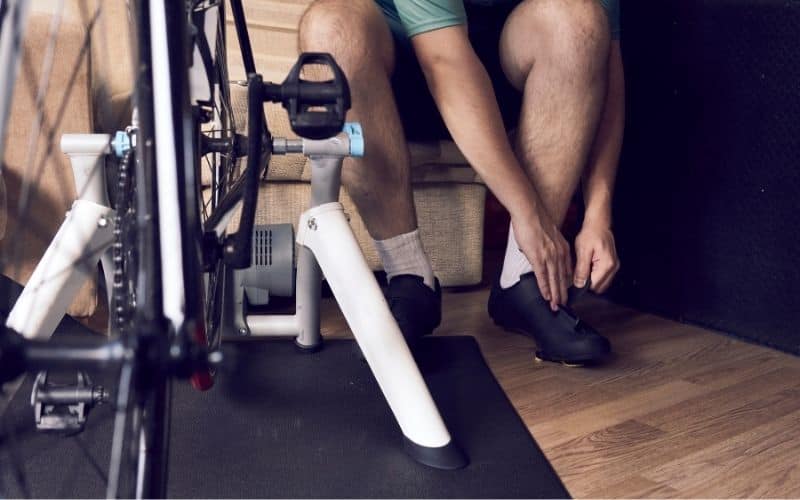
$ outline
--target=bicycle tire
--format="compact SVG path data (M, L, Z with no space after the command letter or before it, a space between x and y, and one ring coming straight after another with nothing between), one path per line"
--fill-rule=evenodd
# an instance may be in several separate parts
M241 192L244 170L243 159L243 134L247 134L247 110L244 104L246 88L241 82L232 82L229 76L226 25L227 13L225 0L193 0L192 5L196 12L216 8L216 35L213 43L199 35L197 42L198 47L206 43L212 46L205 49L210 55L202 59L207 62L205 76L212 89L210 97L207 101L197 103L196 117L205 117L206 121L198 119L199 143L206 146L215 140L214 151L200 150L202 203L201 216L204 232L208 233L207 222L213 217L225 212L219 201ZM211 255L206 255L205 320L206 345L210 351L219 350L222 338L225 280L230 274L230 270L220 252L228 232L221 232L206 250L217 250ZM195 29L200 33L204 19L198 15L195 19ZM234 96L236 90L243 95Z
M202 0L195 0L193 4L195 28L198 32L196 46L201 47L206 44L211 57L205 67L205 76L211 87L210 100L196 103L197 110L193 115L207 118L198 120L197 127L201 148L199 161L201 171L200 175L201 225L205 224L217 208L219 200L225 196L240 174L240 156L236 150L236 136L241 131L233 107L227 64L226 10L224 1L209 2ZM225 261L216 255L205 259L207 263L205 282L205 341L210 351L220 350L222 335L222 302L226 269ZM208 40L200 25L204 20L210 9L215 9L216 31L213 42ZM202 144L209 140L216 140L218 145L213 151L202 151ZM221 245L224 234L213 244Z
M166 330L161 303L159 256L157 250L158 234L152 221L158 209L153 187L155 167L148 143L148 124L140 129L142 148L129 158L132 184L116 193L115 202L129 205L133 217L116 217L122 259L127 265L121 267L117 279L122 288L131 292L121 302L126 329L118 328L123 317L111 310L110 335L123 339L125 347L133 354L122 361L116 389L115 421L119 423L112 437L112 453L118 465L109 465L107 495L117 497L158 497L166 494L166 446L169 426L170 378L165 374L143 369L137 346L150 343L155 346L153 352L168 353ZM65 7L54 3L46 39L40 41L44 54L31 54L23 41L24 16L10 39L12 44L17 44L13 58L20 61L20 74L27 85L20 85L17 80L3 82L3 95L32 96L34 109L30 137L20 139L28 144L27 153L15 159L3 156L3 167L16 161L24 175L19 186L12 185L11 209L15 224L5 236L2 258L3 271L13 277L25 276L20 273L20 257L26 257L15 236L26 231L46 241L51 237L48 226L54 221L42 221L41 215L34 212L35 194L47 167L58 160L61 124L76 94L81 69L90 64L93 38L99 36L96 27L104 6L99 1L93 11L81 3L80 16L85 32L80 35L83 41L78 48L75 63L63 88L51 88L50 84L57 38L61 33ZM147 70L141 70L135 86L135 97L140 117L146 123L153 110L152 96L142 90L153 88ZM133 2L140 17L135 15L137 32L145 25L149 1ZM71 264L91 275L95 270L87 255L81 255ZM140 34L135 57L150 57L147 37ZM15 131L10 111L0 119L6 131ZM22 495L28 495L24 473L17 477ZM143 439L147 442L148 460L142 460L140 452ZM76 23L71 19L68 28L74 36ZM148 65L133 64L140 70ZM62 183L71 184L71 180L65 178ZM49 97L54 93L61 101ZM3 20L9 19L4 11Z
M135 145L125 160L125 179L117 177L114 198L117 209L115 259L117 263L111 314L112 334L122 339L129 355L121 365L116 395L115 429L112 439L112 460L108 476L107 497L162 497L166 495L171 382L175 370L184 371L178 375L204 375L192 365L172 366L170 356L175 347L192 350L195 342L206 348L217 349L221 338L221 280L213 278L204 286L203 213L199 147L201 136L197 111L202 109L189 101L187 48L190 28L186 9L193 2L130 0L135 36L134 52L135 81L133 98L136 118L132 128ZM218 87L210 107L217 110L225 135L231 139L228 153L215 158L218 182L211 186L212 199L222 198L235 183L238 167L237 137L227 72L224 30L224 9L218 19L214 64L211 77ZM176 236L181 253L180 278L171 283L166 276L170 265L163 263L166 238ZM163 173L171 168L175 176L174 191L164 194ZM162 227L166 205L171 205L171 213L181 215L173 226ZM224 260L216 259L211 273L217 278L225 274ZM167 313L168 298L184 307L178 316ZM158 131L158 126L170 128L173 138L165 141ZM160 155L159 144L172 145L171 157ZM53 154L55 134L50 134L47 155ZM172 112L168 121L156 116L166 108ZM161 65L161 84L152 69ZM221 1L204 2L224 8ZM165 58L168 78L164 81L164 62ZM162 25L153 24L156 14ZM162 46L153 41L160 36ZM162 107L156 104L160 94Z
M158 162L155 119L155 92L166 91L156 88L153 72L153 59L163 56L151 48L152 9L164 8L161 15L168 19L179 14L170 11L168 3L139 0L130 3L134 20L136 77L132 99L136 111L133 184L127 190L120 180L117 204L127 196L135 208L120 229L124 247L128 249L126 257L134 261L125 276L136 281L130 286L134 291L130 307L129 329L119 325L119 334L126 338L132 351L138 356L157 357L146 366L137 358L122 365L116 405L125 405L125 412L117 411L117 419L112 453L106 497L119 498L165 498L167 491L169 430L171 419L171 375L168 371L168 351L177 333L164 316L160 240L158 186ZM126 370L130 371L129 375L130 392L126 400L124 390ZM176 154L175 169L181 162Z

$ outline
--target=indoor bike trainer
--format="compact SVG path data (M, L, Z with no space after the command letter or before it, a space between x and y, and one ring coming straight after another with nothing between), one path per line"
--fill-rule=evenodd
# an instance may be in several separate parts
M453 441L374 276L366 262L338 198L344 157L363 155L367 146L359 124L343 122L349 103L349 88L342 72L328 54L303 54L282 85L263 82L259 74L250 73L247 83L248 105L248 130L258 132L236 138L247 145L248 162L268 159L271 154L302 154L310 157L312 173L312 205L300 217L296 239L290 224L262 227L254 226L252 216L240 222L239 233L249 228L244 245L222 247L226 262L222 319L224 337L261 336L290 336L302 350L315 352L321 345L319 305L324 276L403 433L405 450L417 461L436 468L453 469L464 467L468 460ZM112 285L111 268L114 212L106 193L105 156L112 153L122 155L136 143L134 135L122 131L113 137L105 134L63 135L61 149L71 159L78 197L7 319L6 326L27 339L46 340L51 336L80 285L92 276L98 261L102 262L109 291ZM263 112L263 102L281 102L288 111L293 130L304 139L271 138L267 129ZM248 304L265 305L271 296L296 296L295 314L248 314ZM300 77L301 68L308 64L322 64L332 69L333 81L308 83ZM255 203L259 184L256 168L244 184L243 204ZM207 219L204 230L218 237L224 236L231 217ZM91 404L95 401L75 398L61 401L70 405ZM80 393L97 398L91 387ZM295 241L298 247L295 273Z

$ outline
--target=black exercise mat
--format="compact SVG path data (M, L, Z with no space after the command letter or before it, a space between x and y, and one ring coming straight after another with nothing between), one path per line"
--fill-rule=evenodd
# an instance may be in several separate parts
M418 352L419 365L453 435L470 456L470 466L460 471L438 471L413 462L402 450L400 432L366 364L360 360L353 340L327 340L323 350L315 354L300 354L291 341L264 341L244 342L226 345L227 369L221 372L216 385L210 392L198 393L185 383L174 384L169 493L170 497L231 498L385 497L432 498L565 497L569 495L486 366L475 339L469 337L426 338ZM12 401L6 420L15 426L32 497L97 497L105 495L100 475L107 469L112 415L109 404L93 410L85 432L70 438L35 433L29 400L31 381L27 381ZM20 491L12 477L7 440L0 445L1 492L8 496L18 496ZM80 326L66 319L60 330L81 330Z

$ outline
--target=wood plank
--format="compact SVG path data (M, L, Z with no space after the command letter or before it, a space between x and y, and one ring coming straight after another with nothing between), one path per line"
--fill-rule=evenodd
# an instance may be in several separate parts
M770 400L772 394L789 389L786 395L800 393L800 370L792 368L780 368L778 369L731 386L705 393L669 407L662 408L639 417L641 421L668 431L686 431L697 419L697 414L721 416L728 419L735 415L739 418L745 417L731 412L743 412L761 410L756 403ZM768 412L765 416L776 416L777 408L762 408ZM792 402L800 406L800 398ZM750 394L750 398L744 398L743 394ZM726 383L721 379L720 386Z
M600 369L591 371L579 370L569 375L592 386L602 386L609 390L616 391L622 394L638 389L642 389L659 384L671 373L693 373L706 366L713 366L717 363L730 359L732 346L737 345L736 353L742 355L763 352L750 346L743 345L731 338L655 318L649 316L648 321L642 321L629 327L629 333L625 335L613 335L602 325L595 325L598 330L609 336L616 355L614 360Z
M544 445L545 452L571 493L578 497L585 496L589 489L596 488L599 481L611 479L618 481L620 477L606 476L610 464L615 464L614 473L622 466L628 467L656 452L656 444L662 442L670 436L664 431L634 420L628 420L613 426L604 428L595 432L576 437L568 442L555 447L546 446L543 441L538 441ZM634 475L636 471L632 470L626 477ZM561 466L569 463L569 467Z
M609 498L613 497L634 498L676 498L681 496L679 491L667 485L647 479L639 475L635 475L622 481L607 485L600 485L585 496L588 498Z
M531 431L536 439L551 446L571 441L576 436L588 435L619 424L645 414L655 409L664 408L687 401L691 397L707 393L709 389L681 380L677 380L643 391L632 394L627 397L619 398L597 404L585 409L531 426Z
M738 384L745 384L748 388L755 383L752 379L756 378L759 389L764 388L768 390L770 383L781 384L789 383L786 377L788 373L781 369L766 377L761 376L768 365L747 364L745 369L727 373L704 385L694 383L684 380L674 380L642 391L632 392L622 398L618 396L611 400L551 421L546 421L532 427L533 435L551 445L556 445L569 440L572 436L587 434L629 419L637 418L651 425L658 426L661 420L652 422L647 419L648 414L654 419L667 413L673 419L676 412L688 411L691 418L697 402L715 401L729 397L731 391L747 390Z
M593 408L615 398L613 394L600 388L587 393L584 385L558 376L552 376L540 379L535 379L523 384L516 384L510 388L506 388L507 395L530 428L535 429L538 424L549 421L556 421L581 411Z
M712 488L724 497L761 497L766 495L777 497L800 497L800 477L797 463L786 458L800 454L800 441L795 430L800 426L800 412L794 412L748 430L716 444L680 458L641 472L642 476L656 483L669 484L684 495L697 496Z
M682 426L668 431L646 423L637 422L641 425L662 432L654 439L644 440L633 437L626 443L618 442L619 450L613 448L614 444L602 441L606 429L574 439L554 447L547 446L542 439L546 452L564 481L570 481L571 492L582 496L595 486L598 480L610 477L620 480L638 473L644 469L657 466L709 447L770 420L800 409L799 389L787 391L774 392L764 397L735 406L729 405L711 413L706 409L699 409L693 419L685 422ZM591 445L597 441L600 445Z

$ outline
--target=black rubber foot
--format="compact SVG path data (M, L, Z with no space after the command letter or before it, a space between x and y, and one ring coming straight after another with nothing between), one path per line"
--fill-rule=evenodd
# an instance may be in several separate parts
M316 344L308 346L299 343L295 340L294 344L301 353L311 354L319 352L323 348L324 342L322 341Z
M446 470L455 470L463 468L470 464L467 455L451 440L446 446L435 448L422 446L415 443L404 435L404 449L413 459L420 463L434 468Z

